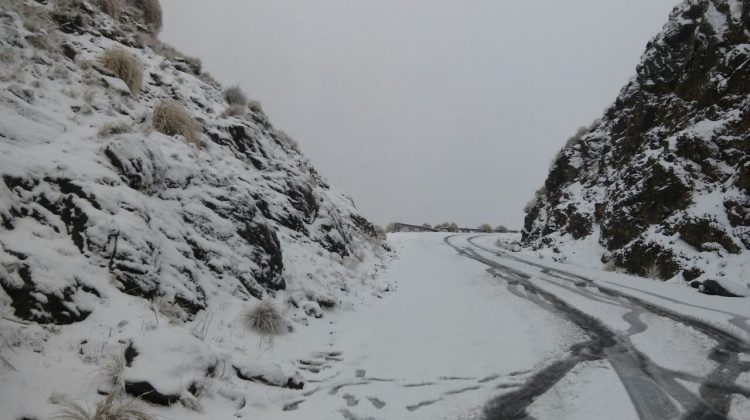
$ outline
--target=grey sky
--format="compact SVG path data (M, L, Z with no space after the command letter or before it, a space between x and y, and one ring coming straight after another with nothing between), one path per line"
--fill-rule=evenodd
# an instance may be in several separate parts
M660 30L676 0L367 0L162 0L166 19L162 39L203 60L204 67L224 84L240 84L251 98L260 100L275 126L291 135L324 176L336 187L352 196L363 214L378 224L397 220L416 223L451 221L470 226L487 223L521 227L524 207L545 178L552 158L574 130L600 116L632 74L648 40Z

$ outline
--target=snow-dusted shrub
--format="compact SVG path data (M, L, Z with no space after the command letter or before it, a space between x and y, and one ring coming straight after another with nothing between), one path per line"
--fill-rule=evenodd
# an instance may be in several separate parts
M295 151L300 152L299 145L296 140L292 138L285 132L281 130L276 129L274 132L279 140Z
M115 20L118 20L120 16L121 8L120 0L97 0L97 5L103 12L107 14Z
M141 89L143 76L143 66L139 59L134 55L121 48L113 48L105 50L99 58L99 63L104 67L109 70L119 78L125 82L131 92L131 95L136 96Z
M264 112L262 106L260 102L256 100L253 100L249 101L248 106L250 110L256 113L263 114Z
M123 122L115 122L113 123L107 123L102 126L98 131L98 136L103 138L115 135L120 134L128 133L132 131L132 127L129 123Z
M376 236L378 239L385 240L387 236L385 229L378 225L374 225L374 228Z
M247 109L246 105L238 104L232 104L227 107L223 113L224 116L238 116L242 115L246 113Z
M238 85L227 88L223 91L224 98L228 104L233 105L240 105L244 108L247 104L247 99L244 93Z
M167 101L163 101L154 108L152 120L152 125L154 129L168 136L181 135L189 142L200 147L200 137L201 127L192 117L183 106L175 102Z
M144 20L146 24L152 28L154 32L159 32L162 27L162 10L160 5L159 0L138 0L138 5L142 11Z
M143 411L139 408L137 399L132 399L128 401L123 400L120 393L112 392L108 396L97 403L92 412L92 410L66 398L62 398L58 401L54 401L57 405L61 406L61 410L55 415L54 419L66 420L155 420L155 417Z
M252 330L264 336L271 336L280 335L285 333L286 323L277 307L273 303L265 301L260 303L246 311L243 315L243 320L246 326Z

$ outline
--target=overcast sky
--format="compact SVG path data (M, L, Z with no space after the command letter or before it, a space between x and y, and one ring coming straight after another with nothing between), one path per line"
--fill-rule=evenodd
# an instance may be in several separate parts
M218 0L161 0L166 18L162 39L188 54L200 57L206 69L225 85L240 84L251 98L259 100L274 124L295 138L316 167L334 186L353 197L362 213L376 223L399 221L415 223L453 221L470 227L485 223L522 227L523 208L546 177L551 159L577 128L599 117L633 73L648 40L660 30L677 0Z

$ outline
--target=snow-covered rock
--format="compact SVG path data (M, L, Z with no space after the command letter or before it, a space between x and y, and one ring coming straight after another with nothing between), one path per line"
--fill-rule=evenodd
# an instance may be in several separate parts
M135 394L150 386L175 402L219 361L246 366L259 339L241 326L241 313L250 303L267 298L285 307L291 319L323 316L321 307L328 309L370 293L368 270L385 251L371 224L357 213L351 199L329 186L287 136L273 127L258 106L231 117L220 85L200 69L200 63L159 42L145 18L140 0L122 0L117 20L102 11L108 2L88 0L7 0L0 5L0 316L0 333L5 339L0 346L3 395L0 405L6 407L19 395L26 395L28 407L45 407L46 391L55 391L53 382L41 384L22 372L22 366L46 365L50 353L62 361L50 373L68 377L89 364L100 365L110 356L130 347L139 353L125 369L124 378ZM188 142L182 135L167 136L151 128L153 108L163 101L180 103L202 128L197 140ZM122 48L142 64L143 84L138 92L97 63L105 49ZM17 417L45 417L30 411ZM6 343L21 350L3 350Z
M524 245L538 249L553 249L559 259L567 258L581 249L594 250L597 255L587 254L586 258L610 262L631 273L663 279L673 278L678 273L696 286L704 280L713 279L732 290L750 294L750 112L750 3L737 0L686 0L674 9L662 32L649 43L633 78L601 119L569 140L554 162L544 186L527 208L524 233Z

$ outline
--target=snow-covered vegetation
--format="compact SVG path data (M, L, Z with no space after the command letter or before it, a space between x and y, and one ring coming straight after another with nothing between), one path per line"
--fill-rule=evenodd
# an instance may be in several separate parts
M291 335L316 323L325 323L329 313L347 308L382 292L371 276L386 251L370 223L359 216L350 199L329 186L297 149L295 142L273 127L257 105L236 116L226 114L225 90L201 69L200 63L159 42L154 35L161 26L161 10L157 0L6 0L0 7L0 322L0 403L4 418L110 418L96 413L129 410L132 418L137 409L153 415L156 406L168 406L172 417L184 418L203 409L205 399L233 413L243 407L250 388L303 386L292 359L269 352L262 345L265 335L246 328L242 313L262 301L273 302Z

